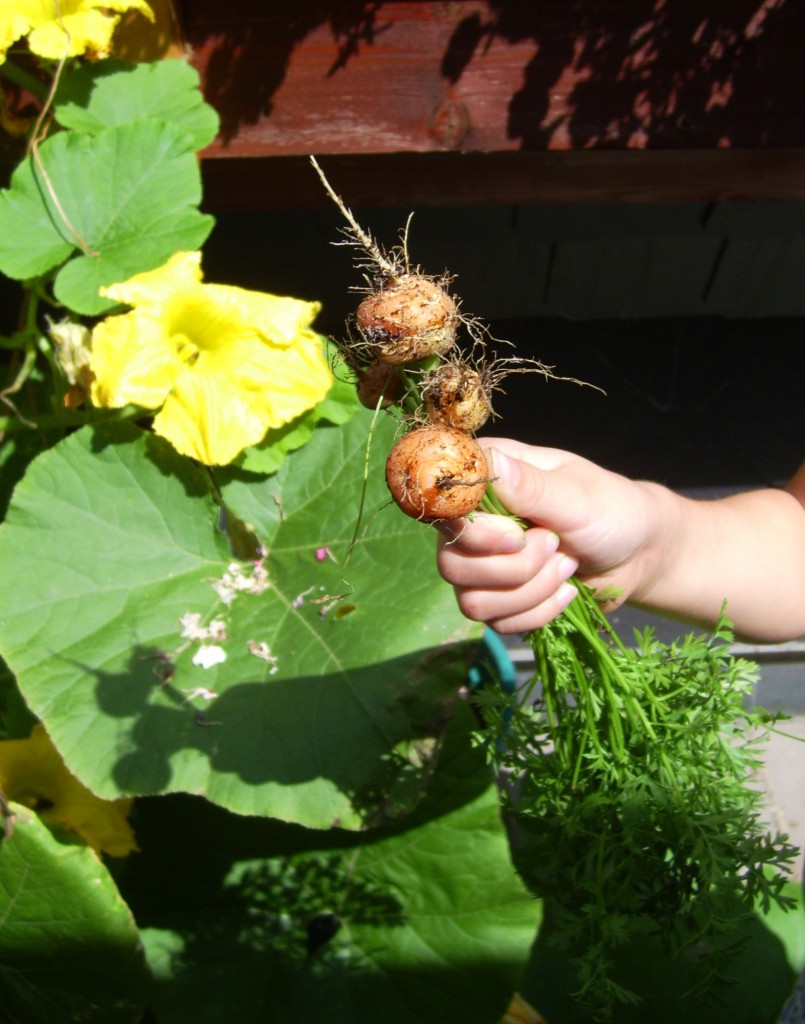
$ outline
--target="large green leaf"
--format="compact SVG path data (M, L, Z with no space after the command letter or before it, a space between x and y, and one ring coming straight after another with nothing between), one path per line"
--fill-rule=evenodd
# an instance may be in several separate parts
M62 78L54 106L56 119L65 127L84 132L95 133L104 128L152 117L160 118L185 133L188 149L199 150L211 142L217 132L219 120L216 111L205 102L200 90L198 72L184 60L173 59L135 65L113 60L82 64Z
M464 709L453 720L427 796L404 823L367 833L315 832L270 822L235 817L191 798L148 801L140 809L141 856L127 864L120 887L134 905L158 983L152 1010L159 1024L269 1024L273 1022L360 1024L381 1019L389 1024L495 1024L518 986L539 918L539 905L527 895L512 866L495 790L481 750L471 747L469 713Z
M0 650L72 771L97 794L196 792L238 812L273 816L319 828L337 824L352 829L400 813L415 801L427 778L427 754L443 720L443 704L464 680L467 645L451 643L476 634L460 617L449 589L435 575L432 532L389 507L381 467L393 430L385 422L375 438L364 521L347 564L359 506L369 414L358 413L343 427L324 427L271 478L234 476L222 486L233 532L237 516L251 524L265 550L270 585L259 593L240 591L229 606L216 592L230 563L204 474L158 438L121 424L82 430L35 460L14 494L7 522L0 529L0 575L11 583L0 592ZM181 637L180 619L188 612L225 622L224 662L206 669L196 664L200 644Z
M103 863L88 847L59 842L29 809L13 803L13 832L0 842L0 997L3 1019L18 1024L60 1024L72 1020L95 1024L125 1024L139 1021L150 996L150 977L134 920Z
M0 271L17 280L35 277L51 271L70 258L57 274L54 291L63 303L78 313L95 315L115 305L99 295L99 287L127 279L134 274L158 266L177 250L196 250L208 236L214 220L196 209L201 197L200 174L195 154L188 149L184 132L155 118L100 130L96 136L62 131L44 142L38 149L38 162L29 157L15 170L10 188L0 193Z

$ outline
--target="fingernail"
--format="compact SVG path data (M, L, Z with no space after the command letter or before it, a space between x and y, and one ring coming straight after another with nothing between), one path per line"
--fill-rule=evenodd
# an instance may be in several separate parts
M522 551L526 545L525 533L519 529L517 533L511 532L507 532L501 535L499 546L499 553L514 553Z
M512 460L497 448L490 448L486 450L487 459L491 454L491 475L493 482L498 481L508 486L513 486L516 482L516 468Z
M547 556L553 555L558 550L560 539L558 535L550 531L547 535L545 539L544 549Z
M558 573L561 580L566 580L575 573L578 568L579 561L567 555L563 555L560 560L558 566Z
M556 600L559 610L562 610L568 606L577 595L578 591L572 584L565 582L561 586L556 593Z

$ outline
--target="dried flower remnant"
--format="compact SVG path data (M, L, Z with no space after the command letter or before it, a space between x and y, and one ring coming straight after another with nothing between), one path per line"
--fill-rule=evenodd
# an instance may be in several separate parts
M296 596L292 601L291 606L296 609L300 608L305 603L305 599L315 590L315 586L310 586Z
M179 620L182 627L181 637L189 640L206 641L211 640L219 642L228 639L227 626L223 619L214 619L205 625L201 614L196 612L188 612Z
M175 655L165 651L159 650L154 653L154 663L152 669L153 673L159 681L160 688L164 687L172 681L176 673L176 667L174 661Z
M272 655L270 647L265 641L258 641L251 638L248 642L249 653L254 656L266 662L270 667L270 674L275 674L278 670L278 660L276 656Z
M91 359L91 332L86 326L66 320L55 322L48 319L48 333L55 347L56 362L70 386L64 397L64 405L68 408L76 408L84 403L89 394L92 382Z
M196 687L195 689L183 691L188 694L183 703L187 703L197 698L201 698L208 701L216 699L219 695L214 691L203 687Z
M206 627L202 623L202 617L200 613L188 612L181 617L180 622L182 629L180 636L183 638L193 640L201 640L206 639L207 635Z
M186 642L176 653L186 650L191 643L198 643L199 647L193 655L192 664L200 668L208 669L224 662L227 657L226 651L219 645L229 638L226 622L220 618L216 618L205 624L202 615L197 612L187 612L181 617L180 622L182 629L181 636Z
M230 563L222 577L212 581L212 586L219 598L225 605L230 606L240 593L248 593L254 595L258 595L264 592L269 586L268 572L264 563L264 557L252 563L250 568L246 563L234 562Z

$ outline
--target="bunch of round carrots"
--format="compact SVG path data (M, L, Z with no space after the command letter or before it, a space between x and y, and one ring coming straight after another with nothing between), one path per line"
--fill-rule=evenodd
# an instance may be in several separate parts
M532 359L490 357L487 350L488 330L476 319L463 315L455 298L449 292L450 276L436 278L410 266L407 249L407 230L400 245L387 253L360 225L332 188L314 159L311 160L320 178L347 221L346 243L360 249L366 282L365 294L348 326L346 339L336 342L344 360L353 373L360 401L367 407L399 410L407 429L388 457L385 476L393 498L407 515L426 522L462 517L480 506L490 482L485 454L473 436L492 415L492 393L509 373L536 372L552 377L551 369ZM469 340L469 352L459 344L459 331L463 327Z

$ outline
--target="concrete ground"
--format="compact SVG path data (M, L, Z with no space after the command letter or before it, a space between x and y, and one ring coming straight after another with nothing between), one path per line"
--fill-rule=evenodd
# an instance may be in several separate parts
M802 878L805 865L803 850L805 846L805 714L799 713L792 716L790 720L779 724L779 729L789 735L772 734L764 755L765 767L760 780L766 793L768 819L770 826L788 834L791 842L799 847L800 852L792 872L795 878Z

